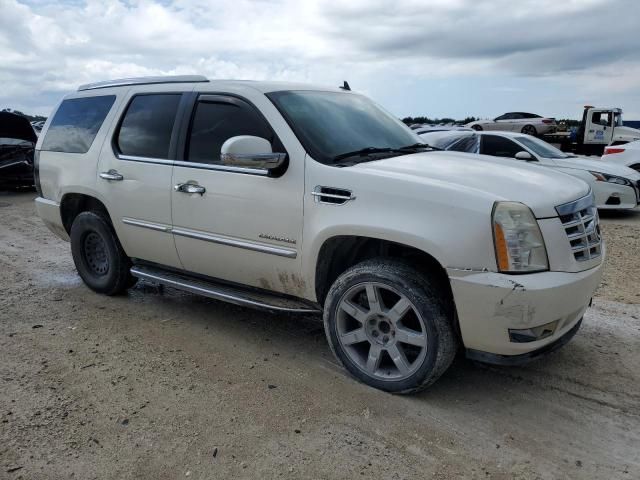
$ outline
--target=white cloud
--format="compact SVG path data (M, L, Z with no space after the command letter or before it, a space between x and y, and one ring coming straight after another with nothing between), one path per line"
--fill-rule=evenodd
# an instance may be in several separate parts
M198 0L124 0L75 2L41 0L24 4L14 0L0 0L0 107L47 110L66 91L76 88L78 84L111 78L146 75L200 73L213 78L272 79L337 84L346 78L359 90L391 99L392 85L383 85L375 79L395 75L399 82L412 85L401 94L418 90L420 83L435 79L466 78L473 83L482 78L506 79L487 89L487 94L516 93L508 79L546 77L564 87L573 80L577 97L587 96L598 89L611 88L619 98L637 99L632 93L638 90L640 41L636 32L640 1L573 0L493 1L459 0L405 1L357 0L342 2L279 0L234 1ZM608 66L624 67L612 73ZM534 92L520 91L523 96ZM424 94L419 101L428 101Z

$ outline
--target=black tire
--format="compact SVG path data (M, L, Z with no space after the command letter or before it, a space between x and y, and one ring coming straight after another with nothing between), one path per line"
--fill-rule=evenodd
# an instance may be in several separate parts
M476 131L482 131L483 129L483 127L479 125L473 125L471 128Z
M349 373L358 380L372 387L389 392L403 394L413 393L424 389L435 382L448 368L456 355L458 343L454 330L454 308L447 292L436 279L422 274L404 262L393 259L379 258L362 262L345 271L332 285L325 300L324 313L325 332L332 352ZM412 370L409 376L400 379L384 378L365 372L363 365L353 358L354 354L349 352L338 339L339 331L339 315L344 315L341 306L351 291L369 283L374 283L384 290L387 286L411 302L414 314L421 316L426 332L426 350L422 357L416 356L411 365ZM381 371L388 367L381 367L384 360L392 369L395 362L391 357L389 350L376 356L387 358L378 362ZM368 340L359 344L358 348L366 349L374 346ZM373 319L362 323L364 331L366 324L373 323ZM384 309L391 309L390 305L383 305ZM391 338L396 343L400 342L396 338ZM364 353L365 358L372 353ZM384 304L384 298L381 294L381 299Z
M630 168L637 171L639 174L640 172L640 164L635 164L628 167Z
M537 131L534 125L526 125L521 129L521 133L533 136L537 136Z
M136 283L136 278L130 274L131 262L125 253L109 221L99 213L91 211L87 211L79 214L73 221L70 235L72 256L78 273L86 285L96 292L108 295L115 295L123 292Z

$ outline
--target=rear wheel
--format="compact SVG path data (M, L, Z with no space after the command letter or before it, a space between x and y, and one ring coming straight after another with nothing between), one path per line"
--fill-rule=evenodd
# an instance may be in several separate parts
M447 295L434 279L424 276L408 265L391 259L374 259L356 265L341 275L331 288L325 301L324 320L326 334L330 345L337 358L354 377L370 386L394 393L411 393L425 388L437 380L448 367L454 358L457 346L452 324L452 306L447 304Z
M483 130L482 126L478 125L473 125L471 128L476 131L481 131Z
M95 292L114 295L122 292L135 284L136 280L130 273L131 262L124 252L110 223L104 216L96 212L82 212L74 219L70 234L72 255L77 270L84 283Z
M629 167L639 172L640 174L640 164L633 164L635 165L632 165Z
M521 133L533 136L535 136L537 135L537 131L535 127L532 125L526 125L522 128Z

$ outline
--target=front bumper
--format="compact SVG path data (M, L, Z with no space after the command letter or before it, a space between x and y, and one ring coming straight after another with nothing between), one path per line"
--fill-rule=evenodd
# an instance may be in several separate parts
M596 182L593 186L593 190L595 197L597 208L602 210L607 209L615 210L620 209L632 209L636 207L640 201L639 192L635 187L621 185L605 182Z
M461 336L466 349L500 356L522 355L539 350L555 342L574 328L581 320L601 279L603 263L595 267L578 273L551 272L517 275L508 275L492 272L483 272L448 269L459 322ZM515 340L509 332L536 329L551 324L552 333L547 332L540 339L524 342Z

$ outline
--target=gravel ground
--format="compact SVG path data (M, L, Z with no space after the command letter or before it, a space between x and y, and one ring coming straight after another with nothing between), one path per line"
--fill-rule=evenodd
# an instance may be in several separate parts
M91 293L76 276L67 245L50 234L36 217L31 194L0 195L0 455L0 479L67 479L359 478L596 479L640 479L640 309L638 291L640 215L605 218L603 228L610 254L603 285L577 337L563 349L523 368L493 368L458 359L440 381L428 391L413 397L392 396L366 387L348 378L332 359L320 323L314 318L261 313L142 283L126 296L110 298Z
M603 233L607 242L608 256L602 283L596 294L610 300L627 303L640 304L640 206L631 212L605 212L600 214Z

